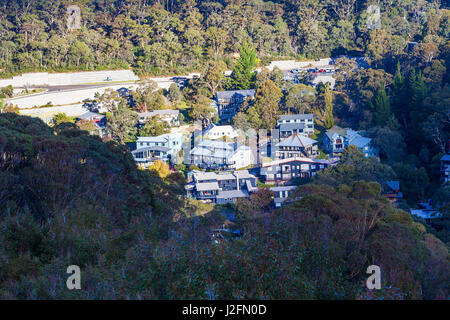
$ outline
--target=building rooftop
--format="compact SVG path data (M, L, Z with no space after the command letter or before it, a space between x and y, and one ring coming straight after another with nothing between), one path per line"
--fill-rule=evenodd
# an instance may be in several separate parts
M159 146L152 146L148 147L137 149L133 151L132 150L132 154L135 154L140 152L151 151L156 151L167 152L171 149L165 147Z
M249 170L240 170L242 171L227 172L221 173L223 172L197 172L193 174L194 178L198 181L211 180L218 180L216 181L225 180L235 180L238 175L239 179L254 178L256 178L247 171Z
M323 159L314 159L302 157L290 157L292 158L281 159L268 162L262 164L261 167L263 168L290 162L301 162L315 164L322 164L331 165L335 164L340 160L336 158L334 158L329 160Z
M299 129L303 130L305 126L305 124L303 123L283 123L279 125L279 130L282 131L288 131L296 129L298 130Z
M223 100L229 100L233 98L234 97L240 96L245 97L250 97L248 96L254 97L255 93L255 90L251 89L252 90L243 90L223 91L217 91L216 96L218 101Z
M219 191L217 198L238 198L247 197L249 196L248 192L240 190L232 190L228 191Z
M82 120L87 119L89 119L93 117L99 117L104 118L105 116L101 114L92 112L87 112L83 114L77 117L77 118Z
M151 137L139 137L137 138L137 142L165 142L171 139L176 139L183 136L182 135L181 133L168 133L159 136Z
M197 191L206 191L215 190L219 190L219 187L217 182L209 182L207 183L196 183L195 186Z
M298 187L296 186L281 186L277 187L273 187L269 189L274 192L289 191L295 190Z
M221 133L223 133L224 134L229 132L232 135L229 137L233 138L238 136L238 135L235 129L231 125L227 125L217 126L213 124L212 124L206 128L202 133L204 134L202 135L208 135L216 132L220 134Z
M294 120L298 119L302 120L307 119L313 119L314 117L314 115L312 114L296 114L292 115L281 115L279 119L280 120Z
M331 139L335 133L339 135L344 136L347 134L348 129L344 129L340 127L337 126L333 126L333 127L326 131L326 135Z
M392 190L399 190L400 188L400 186L399 181L386 181L385 184Z
M318 142L315 140L299 134L296 133L276 144L277 147L303 147L303 148L314 144Z
M197 145L197 147L208 148L217 149L234 150L234 144L221 141L209 140L201 140Z

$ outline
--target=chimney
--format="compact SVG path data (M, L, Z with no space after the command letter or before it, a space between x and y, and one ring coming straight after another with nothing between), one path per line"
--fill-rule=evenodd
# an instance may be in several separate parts
M235 173L236 177L237 189L238 192L240 190L239 181L239 173L237 170Z

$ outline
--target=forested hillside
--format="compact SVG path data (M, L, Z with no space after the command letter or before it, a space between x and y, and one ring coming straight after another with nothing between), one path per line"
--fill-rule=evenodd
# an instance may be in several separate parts
M427 43L416 55L425 61L431 61L450 34L450 11L446 9L445 1L420 0L380 1L358 0L290 0L265 1L259 0L187 1L171 0L141 0L125 1L103 0L94 1L0 0L0 77L24 71L88 70L106 68L132 67L141 74L159 74L182 73L193 70L203 70L205 61L222 60L232 67L234 54L238 53L240 45L246 40L254 45L262 62L274 57L312 58L334 56L350 52L354 54L365 54L377 60L408 51L408 42L413 41ZM69 31L66 27L67 7L74 4L81 8L81 29ZM367 12L368 5L377 4L381 10L381 29L374 29L369 21L377 21L378 16Z
M224 219L221 215L211 214L204 217L191 217L187 204L178 195L182 194L183 179L174 173L162 178L151 171L139 171L124 148L113 142L106 143L66 122L51 128L36 119L8 113L0 115L0 269L0 299L82 298L87 299L184 299L198 298L207 299L242 298L265 299L330 299L381 298L390 299L447 298L449 293L449 251L442 242L426 231L424 226L413 221L406 212L393 208L387 199L380 197L380 184L352 181L337 187L313 184L301 187L298 191L303 198L273 215L252 219L240 217L236 225L243 233L242 238L217 244L212 241L211 230L221 225ZM383 270L383 288L374 295L365 288L366 270L368 264L378 264ZM78 264L82 271L82 290L69 291L65 286L67 265Z
M280 0L274 1L252 0L207 1L149 0L18 1L0 0L0 78L24 72L132 68L143 78L127 98L110 89L93 99L107 108L104 139L95 136L96 126L58 113L50 127L39 119L18 115L19 109L1 99L14 95L12 86L0 89L0 299L448 299L450 295L450 234L448 227L450 186L442 184L439 168L441 157L447 152L450 135L450 10L445 0ZM208 205L185 197L186 172L194 168L178 164L173 172L166 163L156 161L148 170L139 169L125 144L135 142L138 136L155 136L170 131L157 117L138 129L139 113L161 109L180 109L183 124L200 121L205 125L219 121L210 101L218 90L255 89L255 99L245 101L230 123L238 129L273 129L281 114L313 113L315 125L314 139L320 140L333 125L359 130L372 140L381 157L366 157L355 145L345 149L338 165L324 169L312 177L295 179L296 189L289 205L277 210L269 209L273 194L264 186L258 192L227 206ZM334 57L346 55L335 60L335 88L323 83L313 87L304 74L300 72L298 84L287 81L281 69L254 71L273 59ZM181 89L173 84L168 90L159 90L145 75L182 74L196 70L202 74L189 80ZM445 218L432 226L404 211L430 199ZM381 195L381 184L391 180L398 180L403 198L395 207ZM366 267L373 264L382 267L382 290L369 291L366 287ZM80 265L83 290L66 290L67 266ZM74 4L81 8L81 29L67 30L67 6ZM239 231L239 237L216 240L213 231L226 223ZM381 22L377 27L377 17L366 11L371 4L381 8ZM236 222L226 221L222 210L235 211ZM366 65L362 67L352 57L360 56ZM231 76L224 76L225 69L233 69Z

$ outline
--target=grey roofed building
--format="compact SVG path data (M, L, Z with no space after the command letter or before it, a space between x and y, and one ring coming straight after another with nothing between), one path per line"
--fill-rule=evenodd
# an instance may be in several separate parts
M323 141L323 146L325 151L333 155L338 155L343 152L344 149L350 145L354 145L360 149L366 157L373 156L378 157L378 151L372 144L372 139L363 136L358 132L348 128L341 128L337 126L334 126L325 133Z
M220 91L216 92L216 98L212 105L216 109L220 119L223 121L230 121L239 110L241 106L247 98L253 99L255 95L255 90L251 89L252 90L242 90L224 91Z
M178 125L179 123L179 119L178 119L180 111L178 110L166 109L162 109L160 110L156 110L148 112L139 113L139 122L140 124L144 124L147 120L155 116L160 116L161 120L165 121L170 125Z
M82 120L96 121L96 122L101 120L105 118L105 116L98 113L92 112L87 112L77 117L77 119Z
M139 164L144 166L149 165L156 160L161 160L166 161L170 159L171 161L175 160L178 153L182 149L183 135L180 133L173 133L169 134L164 134L159 136L153 137L138 137L136 144L136 150L132 154L134 158ZM165 147L163 148L156 148L158 147Z
M309 178L316 174L316 172L330 166L336 165L338 163L338 159L332 159L328 160L322 159L315 159L300 157L292 157L273 161L261 164L260 175L262 176L266 183L273 183L282 184L295 178Z
M294 114L292 115L281 115L277 121L277 128L279 131L281 137L285 137L296 132L305 135L309 135L314 133L314 114Z
M274 187L270 188L271 191L275 193L274 202L276 208L280 208L284 203L288 203L290 201L287 201L291 194L291 192L297 189L297 186L277 186L279 187Z
M223 203L233 202L240 197L248 197L249 193L257 190L256 185L256 177L252 175L246 170L241 171L225 172L199 172L197 171L192 174L188 174L191 180L185 187L188 197L200 200L207 200L212 202Z
M238 99L248 97L252 97L256 94L254 89L249 89L251 90L242 90L222 91L217 91L216 96L217 94L217 100L220 102L228 102L234 99Z
M447 155L442 156L440 160L440 167L441 179L443 183L446 183L450 181L450 154L445 154Z
M304 131L305 127L305 123L284 123L279 125L279 132L280 138L286 138L292 135L297 133L300 134L308 134Z
M296 134L289 137L283 140L276 145L279 147L306 147L314 144L318 142L317 141L313 139L300 135Z
M148 150L155 151L168 152L170 149L166 147L160 146L149 146L151 147L146 147L132 151L132 154L139 152L146 151L150 151Z
M131 152L134 158L137 163L149 163L158 160L166 161L169 160L169 153L170 149L162 146L148 146L150 147L146 147L138 149L137 149Z
M249 197L249 196L248 192L240 190L232 190L228 191L219 191L219 192L216 198L216 203L221 204L229 203L233 203L239 198L245 198Z
M303 123L283 123L279 125L280 130L287 130L298 129L303 130L305 126L305 124Z
M336 134L339 135L345 136L347 133L348 129L344 129L340 127L336 126L333 126L333 127L326 131L326 133L325 133L330 139L336 135Z
M400 186L399 181L387 181L385 182L388 187L393 190L399 190L400 188Z
M197 190L198 191L217 190L219 190L219 186L217 182L207 182L203 183L197 183L196 182L195 187Z
M316 145L317 141L302 135L296 133L283 140L275 145L275 159L283 159L295 157L302 157L313 158L319 155L318 146Z
M195 146L190 152L190 161L192 165L196 165L200 167L217 168L237 169L249 166L252 162L252 150L247 146L236 143L230 143L214 140L203 140L198 143Z
M295 114L291 115L281 115L278 121L280 122L278 123L287 123L293 120L304 120L308 119L313 120L314 116L313 114Z

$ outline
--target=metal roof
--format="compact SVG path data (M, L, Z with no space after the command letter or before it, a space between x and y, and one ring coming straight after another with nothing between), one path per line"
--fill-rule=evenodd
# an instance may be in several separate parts
M299 135L296 133L275 145L278 147L305 147L317 143L317 141L315 140L302 135Z
M279 126L279 130L282 131L287 131L295 129L304 129L305 125L304 123L281 123Z
M219 100L229 100L234 97L240 97L238 96L246 97L250 97L248 96L254 97L255 93L255 90L253 89L249 90L243 90L223 91L217 91L216 96L218 101Z
M296 189L298 187L296 186L281 186L277 187L273 187L269 189L274 192L285 191L291 191Z
M156 151L167 152L171 149L165 147L159 146L152 146L148 147L137 149L133 151L132 150L132 154L135 154L140 152L151 151Z
M217 198L238 198L247 197L249 196L248 192L240 190L232 190L228 191L219 191Z
M301 119L299 120L308 119L313 119L314 115L312 114L295 114L293 115L281 115L279 119L280 120L292 120Z
M199 183L195 184L196 190L199 191L220 190L217 182L209 182L207 183Z

